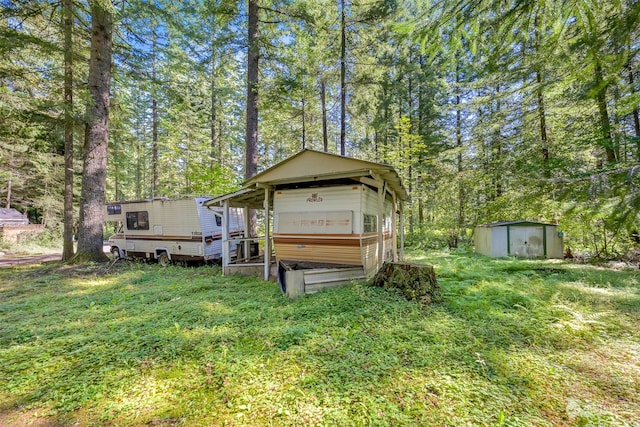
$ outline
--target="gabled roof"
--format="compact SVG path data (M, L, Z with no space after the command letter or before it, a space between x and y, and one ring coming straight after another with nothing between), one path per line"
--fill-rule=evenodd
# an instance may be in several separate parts
M367 161L314 150L305 149L258 174L243 183L243 187L248 187L257 184L275 185L296 182L320 181L339 178L355 178L376 175L387 182L400 199L404 200L408 198L408 193L402 184L399 176L392 166L386 164Z
M230 200L233 206L246 205L252 207L261 207L264 199L262 187L267 186L274 186L298 183L307 183L346 179L363 180L372 179L386 182L387 186L395 193L400 200L407 200L409 196L407 191L404 187L398 174L392 166L313 150L305 149L245 181L241 189L235 192L213 198L207 205L217 204L225 200Z
M0 208L0 221L11 222L28 222L24 214L13 208Z
M511 225L521 226L534 225L557 226L557 224L547 223L534 221L522 220L514 220L510 221L503 221L484 224L479 224L478 227L495 227Z

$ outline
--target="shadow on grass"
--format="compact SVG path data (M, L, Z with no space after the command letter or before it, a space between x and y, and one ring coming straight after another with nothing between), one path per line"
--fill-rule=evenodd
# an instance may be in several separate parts
M383 419L408 424L497 423L501 414L532 423L567 423L565 377L568 372L547 355L601 342L603 329L613 338L621 334L625 323L608 325L591 322L588 314L630 312L638 307L637 276L624 272L603 272L598 280L589 273L542 261L496 260L470 255L451 256L442 254L423 260L434 264L446 297L443 304L425 309L381 289L357 284L290 301L282 296L276 284L240 277L221 277L218 269L206 267L194 269L133 265L103 276L82 277L55 270L40 274L27 268L0 274L6 284L0 286L0 357L8 362L0 366L0 397L12 396L8 407L47 407L51 415L82 412L93 421L143 425L165 419L204 423L248 417L258 425L280 420L282 424L323 423L351 425L380 424ZM620 296L593 294L590 288L621 291ZM626 386L618 393L633 402L632 388Z

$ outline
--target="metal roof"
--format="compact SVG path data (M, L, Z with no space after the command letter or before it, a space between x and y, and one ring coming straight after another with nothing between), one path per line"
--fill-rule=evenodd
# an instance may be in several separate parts
M0 221L5 222L21 222L28 223L27 217L17 210L13 208L0 208Z
M313 150L305 149L245 181L240 190L213 198L204 204L213 205L228 200L231 206L247 206L253 208L262 208L265 197L264 188L299 183L305 183L309 184L326 182L339 179L352 179L356 181L361 180L373 179L386 182L388 186L397 196L401 200L406 200L410 197L398 174L392 166Z
M513 220L511 221L503 221L484 224L479 224L476 226L483 227L495 227L511 225L523 226L534 225L557 226L559 224L548 223L535 221L523 220Z

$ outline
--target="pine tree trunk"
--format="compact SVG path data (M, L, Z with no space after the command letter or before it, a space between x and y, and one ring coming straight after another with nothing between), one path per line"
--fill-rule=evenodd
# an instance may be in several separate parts
M461 82L459 61L456 61L456 77L455 75L456 83L456 140L457 156L458 200L458 213L457 224L461 233L465 223L465 195L463 177L463 162L462 149L463 145L462 132L461 96L460 94L461 90L460 86Z
M597 102L599 112L602 137L602 145L604 146L607 162L612 163L616 162L616 157L612 138L610 121L607 109L606 94L607 88L606 86L598 91ZM596 62L595 71L595 82L597 87L600 87L603 81L602 68L600 64Z
M159 175L158 171L159 153L158 148L159 140L158 129L159 125L158 108L158 104L156 90L157 85L156 82L156 75L157 35L154 29L153 33L152 50L153 48L152 68L152 144L152 196L157 196L157 194L159 183Z
M493 142L493 154L494 156L493 160L494 178L493 176L496 199L497 198L501 197L503 193L503 178L500 164L502 160L502 142L501 127L497 125L492 144ZM495 112L498 118L501 111L500 90L501 92L500 84L497 84L495 93L497 98L496 101L496 108Z
M550 155L549 143L547 134L546 115L542 85L543 79L539 69L536 73L536 80L537 86L536 90L537 98L537 104L539 123L540 139L542 147L541 147L544 177L549 179L550 175L549 163Z
M64 15L63 19L64 41L64 160L65 168L64 207L63 248L62 261L68 261L74 256L73 239L73 219L74 215L73 208L73 129L74 125L73 112L73 64L72 37L73 21L72 0L63 0L63 11Z
M320 90L322 113L322 118L323 140L323 146L324 152L328 152L328 142L327 119L326 96L326 85L324 80L321 80L320 85Z
M341 0L341 39L340 62L340 89L341 93L340 110L340 147L341 155L345 157L346 151L346 104L346 15L345 10L346 2L345 0Z
M112 17L110 11L105 10L101 2L91 2L92 30L88 83L91 96L91 103L87 120L87 138L85 142L78 241L78 250L74 259L78 261L104 261L108 259L103 251L103 210L105 202L106 169L107 163L109 112L110 99L109 95L111 76L112 54Z
M12 186L13 168L14 154L14 150L13 145L11 149L11 154L9 162L9 172L7 187L6 205L4 206L8 209L11 208Z
M210 150L211 167L213 167L216 161L216 148L218 144L217 139L216 128L217 116L216 93L215 71L214 71L213 67L216 67L212 59L211 93L211 106L210 139Z
M247 91L246 122L246 133L245 138L246 148L245 171L245 178L249 179L257 174L258 156L258 81L259 59L259 49L257 41L259 35L258 18L259 10L257 0L249 0L248 9L248 36ZM251 236L257 236L257 218L256 213L253 209L250 215L250 228L249 232Z
M211 110L210 127L210 158L211 162L210 166L212 169L216 161L216 146L218 145L216 131L217 114L216 95L217 95L216 80L217 75L216 71L215 28L215 16L212 12L211 19L211 77L210 88L211 92L210 105Z
M640 163L640 117L639 110L637 104L636 104L633 110L634 127L636 142L636 158ZM629 66L629 78L630 90L633 95L636 92L633 71Z
M301 100L302 112L302 149L304 150L306 147L306 125L305 120L306 112L305 108L306 106L304 93Z

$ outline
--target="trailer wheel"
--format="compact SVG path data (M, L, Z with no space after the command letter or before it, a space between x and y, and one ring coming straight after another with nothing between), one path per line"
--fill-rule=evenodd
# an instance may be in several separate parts
M158 262L161 266L165 267L169 265L170 264L170 260L166 252L163 252L159 254L158 258Z
M111 252L113 261L117 261L121 259L119 249L116 247L112 247L110 251Z

